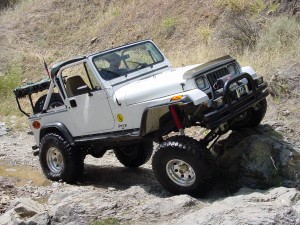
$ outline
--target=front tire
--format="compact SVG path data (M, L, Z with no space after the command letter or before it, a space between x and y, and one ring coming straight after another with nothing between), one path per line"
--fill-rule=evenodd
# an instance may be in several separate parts
M51 180L56 181L62 180L68 183L74 183L82 174L84 166L84 157L73 147L60 135L55 133L50 133L45 135L42 139L40 143L40 152L39 156L40 162L43 172L47 178Z
M113 149L116 156L120 163L127 167L138 167L146 163L150 158L152 154L153 150L153 143L151 142L142 142L140 143L126 146Z
M213 169L208 163L210 162L206 156L208 154L208 150L203 147L195 140L189 137L183 136L176 136L168 139L160 144L153 157L152 166L155 176L162 186L172 193L177 194L189 194L193 196L198 196L207 191L211 183L213 173Z

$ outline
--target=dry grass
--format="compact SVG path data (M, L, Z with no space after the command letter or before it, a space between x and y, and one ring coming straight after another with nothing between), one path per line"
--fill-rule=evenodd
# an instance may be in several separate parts
M292 62L299 59L300 55L300 23L293 18L280 17L272 20L265 24L265 28L261 34L258 42L256 48L252 51L248 51L243 55L239 56L239 57L243 63L251 65L262 74L267 75L269 79L276 73L276 69L285 68L285 64Z
M215 0L213 5L210 1L193 1L185 0L174 3L174 1L146 0L123 1L111 0L80 0L76 1L70 0L63 1L59 0L23 0L13 8L2 10L0 16L0 75L7 76L9 71L18 64L18 85L25 82L40 80L46 76L43 66L43 58L50 64L73 57L110 48L121 44L149 38L154 40L176 66L201 63L226 54L230 54L239 60L242 65L251 65L259 73L270 79L277 69L283 67L286 62L292 59L299 59L300 52L299 33L299 22L292 18L284 17L273 17L268 20L265 13L278 11L281 5L267 5L267 1L259 0L252 1L238 0ZM234 51L230 48L219 38L218 34L224 24L229 23L230 14L238 12L251 11L250 22L255 21L259 27L257 39L250 50L247 46L241 51ZM9 115L17 113L17 108L11 91L15 87L7 86L6 92L0 91L0 115Z
M253 1L245 0L215 0L214 2L216 6L222 8L226 8L232 11L241 13L246 11L250 12L254 14L259 14L266 6L265 2L262 0L251 0Z

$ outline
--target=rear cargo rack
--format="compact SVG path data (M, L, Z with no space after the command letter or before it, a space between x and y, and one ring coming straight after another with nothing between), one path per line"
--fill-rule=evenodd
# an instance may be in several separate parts
M24 98L27 96L28 97L31 104L31 106L34 112L34 107L32 99L32 94L35 93L41 92L48 89L50 85L51 80L49 79L45 79L35 83L29 83L26 85L21 87L17 87L13 92L14 92L15 96L18 106L19 110L24 114L29 117L30 115L23 110L20 105L19 99Z

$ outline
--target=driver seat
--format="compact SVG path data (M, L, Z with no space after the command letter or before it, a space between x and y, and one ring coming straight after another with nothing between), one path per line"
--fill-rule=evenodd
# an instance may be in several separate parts
M81 76L77 75L71 77L69 77L66 82L66 91L68 96L71 97L83 94L88 93L87 91L78 90L79 87L85 86L87 85L83 80Z

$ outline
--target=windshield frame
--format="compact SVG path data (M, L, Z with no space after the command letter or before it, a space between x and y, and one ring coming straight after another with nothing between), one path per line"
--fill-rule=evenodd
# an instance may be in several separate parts
M162 52L159 49L152 41L141 41L143 42L139 42L122 46L120 47L109 50L96 54L92 55L92 62L97 71L101 78L105 80L106 81L110 81L120 77L127 77L127 75L137 72L141 73L143 72L139 70L149 69L147 70L151 69L156 65L164 62L166 59ZM153 62L146 65L145 63L143 66L138 66L135 68L131 68L130 69L128 65L124 65L126 66L127 71L123 71L119 73L115 71L110 71L107 67L103 68L98 65L97 66L97 61L104 60L106 60L105 56L106 57L110 56L111 55L116 54L122 59L120 59L123 63L123 65L129 62L128 57L130 60L130 57L125 53L131 50L138 49L139 46L141 46L141 49L149 52L149 56L147 56L152 58ZM106 72L110 72L112 76L110 77L106 77L99 71L103 70ZM142 64L142 63L136 61L132 61L133 63ZM143 45L144 47L143 49L142 47Z

